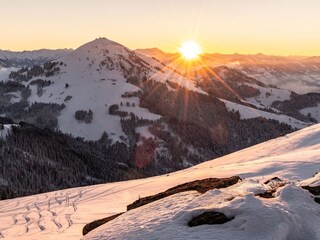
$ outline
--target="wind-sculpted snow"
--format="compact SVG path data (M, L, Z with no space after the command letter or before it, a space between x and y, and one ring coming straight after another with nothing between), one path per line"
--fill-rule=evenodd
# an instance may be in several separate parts
M205 240L215 232L221 236L232 236L227 234L240 234L239 239L252 239L262 235L261 239L307 239L319 239L319 231L313 227L319 222L319 205L313 201L312 197L307 191L300 189L300 180L311 178L320 168L320 125L315 125L299 131L205 163L200 164L185 170L161 176L138 180L114 183L71 189L4 201L0 201L0 208L1 236L7 239L79 239L84 225L90 222L125 211L127 205L138 199L164 191L171 187L187 182L212 177L229 177L237 174L245 181L224 190L212 190L200 196L194 192L188 192L159 201L123 215L116 222L110 223L91 232L85 239L100 239L99 236L113 236L117 239L117 231L123 230L123 236L133 238L138 228L149 237L166 236L182 236L186 239L186 232ZM216 210L219 209L228 216L235 216L234 220L220 226L209 227L205 225L188 230L187 223L191 218L206 210ZM287 184L276 191L275 198L263 199L254 195L266 190L269 186L262 184L267 180L276 176L284 180ZM316 184L319 178L314 178L305 184ZM140 226L125 222L134 219ZM150 233L145 230L149 226ZM157 221L150 221L157 217ZM142 222L136 221L137 217Z

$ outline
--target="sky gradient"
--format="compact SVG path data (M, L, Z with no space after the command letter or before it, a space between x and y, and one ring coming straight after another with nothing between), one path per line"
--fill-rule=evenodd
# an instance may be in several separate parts
M75 48L98 37L105 37L118 42L132 49L141 48L157 47L168 52L177 52L181 42L191 39L199 42L205 52L234 53L246 53L250 54L261 53L279 55L320 55L320 0L264 0L131 0L0 0L0 49L7 50L30 50L44 48Z

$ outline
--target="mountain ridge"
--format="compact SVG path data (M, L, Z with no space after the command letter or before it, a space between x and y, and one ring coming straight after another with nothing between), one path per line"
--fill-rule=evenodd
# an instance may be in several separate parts
M0 50L0 69L3 68L19 68L24 67L26 66L31 67L35 65L40 65L52 60L55 60L63 56L69 52L73 50L71 49L58 49L54 50L48 49L38 49L40 50L20 51Z

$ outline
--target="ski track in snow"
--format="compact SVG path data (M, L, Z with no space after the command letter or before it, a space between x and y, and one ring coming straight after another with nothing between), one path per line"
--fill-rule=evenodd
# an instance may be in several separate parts
M12 220L10 225L6 226L1 225L0 230L0 238L4 238L7 234L13 237L24 236L35 232L52 231L58 231L60 234L73 225L72 215L77 211L77 202L83 197L83 191L81 190L74 193L73 191L48 193L42 195L38 195L35 200L25 198L17 200L5 201L0 202L0 218L11 218Z
M77 212L78 208L77 205L82 204L89 203L95 200L126 191L133 187L139 187L154 182L154 180L151 180L126 187L126 185L120 188L116 185L106 189L102 187L102 191L96 191L95 186L84 187L83 189L79 188L69 190L65 190L36 195L34 200L27 197L10 200L0 201L0 222L2 222L0 228L0 238L27 239L35 234L37 235L44 233L43 236L49 233L55 232L59 234L63 233L74 225L73 215ZM82 223L80 229L78 233L80 233L83 226ZM49 239L45 237L40 239ZM3 223L7 223L6 227Z

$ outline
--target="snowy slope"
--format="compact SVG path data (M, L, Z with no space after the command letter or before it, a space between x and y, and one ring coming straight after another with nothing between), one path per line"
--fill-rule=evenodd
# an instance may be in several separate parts
M140 53L137 53L137 55L151 66L151 73L149 73L150 78L153 80L159 81L160 82L164 82L168 81L177 83L181 86L185 87L190 90L198 92L203 94L207 94L206 92L196 87L196 83L193 80L186 77L180 74L173 68L151 57L144 55Z
M239 111L240 115L240 119L247 119L261 117L268 119L271 119L279 121L280 123L284 123L289 125L293 127L294 128L301 129L303 128L311 125L311 123L307 123L288 116L287 115L279 114L272 113L257 109L240 104L231 102L226 100L220 99L222 101L226 104L227 109L230 111Z
M128 79L133 76L161 82L172 81L191 90L207 94L195 87L195 83L167 68L161 69L157 67L160 64L154 59L144 56L143 60L132 51L120 44L104 38L100 38L88 43L87 43L58 60L59 64L60 72L53 76L45 78L54 83L44 88L43 94L39 96L36 85L31 86L32 94L29 99L29 103L38 102L65 104L66 107L62 110L58 119L60 131L84 138L87 140L98 140L104 131L115 141L120 141L126 137L122 130L119 116L109 114L109 106L116 104L120 107L120 110L129 113L133 113L140 118L154 120L159 119L161 116L153 114L146 109L139 107L139 98L135 97L126 98L121 96L128 92L137 92L142 90L136 86L128 82ZM93 119L91 123L79 123L74 116L76 111L81 110L87 111L90 109L93 113ZM35 77L24 83L26 85L40 77ZM130 107L126 107L128 101ZM66 100L69 96L70 100Z
M297 73L293 73L282 71L280 73L267 68L259 71L258 68L253 71L257 72L243 71L243 72L248 75L264 83L269 84L275 85L282 88L302 94L310 92L320 92L320 84L319 86L320 76L319 69L315 70L311 68Z
M16 127L20 125L14 124L4 124L2 125L1 125L3 129L0 129L0 139L6 139L7 136L10 132L12 128L12 126L16 126Z
M271 200L255 197L254 194L260 193L269 189L259 182L244 180L243 182L229 188L220 190L212 190L202 195L196 192L186 192L175 195L131 211L119 217L93 232L82 239L98 240L103 239L177 239L181 240L186 239L214 239L218 240L229 239L245 240L252 239L277 240L284 239L320 239L320 231L317 225L319 218L319 204L312 199L309 193L293 184L289 184L278 191L275 198ZM206 211L219 211L230 217L234 217L233 221L220 225L205 225L191 228L186 224L194 217Z
M319 122L320 122L320 105L319 103L316 107L312 107L301 109L300 112L301 113L306 116L308 116L308 114Z
M15 71L18 69L16 68L1 68L0 66L0 81L4 81L8 80L9 74L12 72L10 71Z
M151 178L70 189L10 200L0 201L0 235L12 239L79 239L84 225L91 221L117 213L125 211L127 205L139 198L160 192L178 184L208 177L227 177L235 175L242 177L244 181L225 189L210 191L200 196L194 192L184 193L161 200L129 212L115 220L89 233L84 239L169 239L190 239L191 236L200 239L231 239L231 234L239 239L320 239L318 224L320 214L319 206L312 199L310 193L299 188L300 180L311 178L320 168L320 125L318 124L280 138L269 141L217 159L200 164L188 169L170 174ZM189 229L186 224L190 217L200 213L205 209L219 209L229 216L235 216L234 220L223 225L213 226L202 226ZM278 191L273 199L254 198L253 194L264 190L268 187L261 183L275 176L280 177L289 183ZM318 177L306 181L314 184L319 183Z
M290 100L290 98L291 92L287 90L283 89L274 88L270 87L269 88L265 87L263 87L251 84L246 84L259 90L260 94L258 96L250 98L247 98L247 102L248 101L254 104L261 105L265 107L271 107L272 103L276 101L281 101Z
M34 86L32 95L29 100L31 102L53 102L66 105L66 109L63 109L59 118L59 128L64 132L83 137L88 140L98 140L105 130L114 141L120 141L120 136L124 136L121 127L119 116L111 115L108 112L109 107L114 104L119 104L128 101L128 99L124 99L120 96L126 92L132 92L139 91L139 88L131 84L127 83L123 73L118 64L122 58L127 58L130 53L128 49L117 43L104 39L98 39L82 46L59 60L65 64L61 69L59 74L48 79L55 83L46 88L42 96L36 95L36 86ZM90 124L80 123L75 119L74 115L77 110L84 110L88 111L90 108L93 113L93 119ZM152 115L146 110L146 114L141 113L142 117L149 119L149 114L152 119L161 117ZM101 66L101 62L106 60L110 60L110 65L105 66ZM133 112L140 111L139 105L136 101L136 107L133 107ZM65 102L66 96L72 96L71 100ZM68 83L68 88L65 87Z

